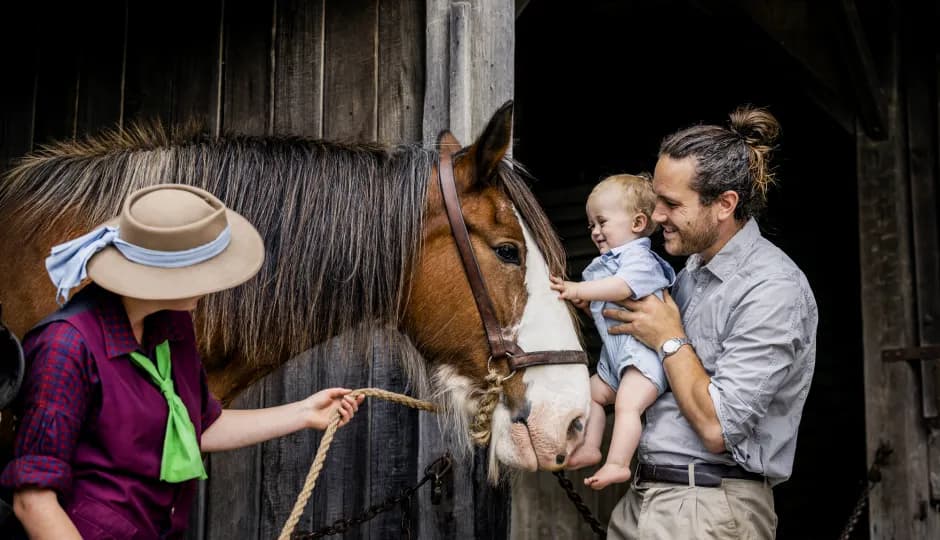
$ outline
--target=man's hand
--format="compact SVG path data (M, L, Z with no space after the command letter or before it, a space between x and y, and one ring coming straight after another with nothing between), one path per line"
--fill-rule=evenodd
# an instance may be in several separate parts
M667 340L674 337L685 337L679 310L668 291L663 290L665 301L661 301L656 295L651 294L639 300L625 300L617 303L624 306L627 310L605 309L603 313L606 318L624 323L615 325L609 328L609 334L630 334L655 351L659 351L663 343Z

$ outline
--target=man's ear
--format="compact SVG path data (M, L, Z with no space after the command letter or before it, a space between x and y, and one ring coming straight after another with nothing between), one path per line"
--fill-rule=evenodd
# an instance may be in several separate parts
M725 220L734 217L735 211L739 203L739 198L738 193L732 190L728 190L720 194L713 204L717 204L718 216L719 220Z

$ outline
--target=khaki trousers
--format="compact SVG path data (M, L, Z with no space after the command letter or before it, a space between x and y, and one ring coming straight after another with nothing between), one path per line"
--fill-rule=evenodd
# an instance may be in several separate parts
M612 511L607 539L640 540L732 539L739 540L774 540L777 521L775 511L772 490L765 482L737 479L724 479L720 487L695 487L670 483L643 482L633 485Z

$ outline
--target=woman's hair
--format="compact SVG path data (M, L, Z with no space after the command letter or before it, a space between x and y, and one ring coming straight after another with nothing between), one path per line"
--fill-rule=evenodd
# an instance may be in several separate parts
M699 194L702 205L711 204L721 193L731 190L738 194L739 203L735 211L735 219L742 220L757 216L766 204L768 188L775 183L774 173L769 164L775 141L780 133L780 125L774 116L766 109L745 105L738 108L730 114L730 124L728 128L712 125L698 125L677 132L665 138L661 144L659 152L660 157L667 156L673 159L681 159L691 156L695 159L695 174L690 186Z
M651 174L642 172L637 175L625 174L619 174L606 177L594 187L588 198L593 197L603 191L614 189L619 195L621 204L628 213L643 213L647 219L647 225L642 234L646 237L656 231L658 225L651 218L656 202L656 197L651 184Z

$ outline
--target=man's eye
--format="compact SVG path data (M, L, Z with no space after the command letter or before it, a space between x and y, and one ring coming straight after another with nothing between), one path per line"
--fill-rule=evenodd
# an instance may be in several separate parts
M497 256L506 263L518 265L521 263L519 248L512 244L501 244L494 249Z

